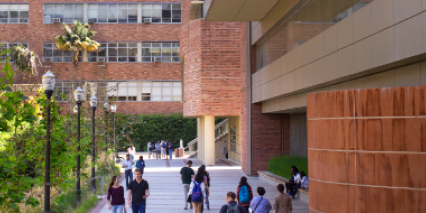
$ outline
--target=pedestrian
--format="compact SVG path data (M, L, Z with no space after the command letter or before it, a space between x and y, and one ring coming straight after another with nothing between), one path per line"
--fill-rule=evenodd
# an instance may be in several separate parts
M143 158L142 154L139 159L136 163L136 168L142 169L141 170L143 175L144 171L145 163L143 159Z
M219 213L248 213L250 212L246 211L244 207L236 203L238 202L235 201L236 197L236 194L233 192L228 192L226 196L226 200L227 204L223 205L221 208Z
M308 178L303 170L302 172L301 170L300 174L302 179L301 180L301 188L304 190L308 190L309 188L309 182Z
M206 166L205 165L201 165L201 167L199 168L201 168L204 175L204 182L206 186L206 206L209 211L209 199L210 183L210 178L209 174L206 169Z
M160 158L161 154L160 156L161 148L160 141L158 141L155 145L156 155L156 159L160 159Z
M202 213L203 201L206 196L206 193L204 179L204 175L202 170L201 167L198 170L196 175L193 181L191 182L189 191L188 196L191 196L191 200L193 209L193 213Z
M121 186L119 186L119 180L118 176L113 176L109 185L107 197L107 201L108 209L113 211L111 212L114 213L123 213L123 209L125 213L126 213L125 203L124 192L124 188Z
M167 140L166 139L165 143L166 157L165 155L166 159L167 159L169 155L169 141Z
M152 150L153 146L151 142L148 142L147 147L148 152L149 156L148 154L149 159L151 159L151 157L153 149Z
M186 166L181 168L180 175L182 182L182 186L184 194L184 210L186 210L188 209L187 204L191 205L187 200L190 187L190 185L194 176L194 172L192 168L191 169L192 163L191 159L190 161L189 159Z
M161 159L165 159L166 157L166 142L163 140L162 139L161 146Z
M257 194L258 196L252 199L254 200L251 201L250 208L251 208L253 213L268 213L272 208L271 204L268 199L263 197L266 192L264 188L262 187L257 187Z
M134 173L136 178L130 184L128 194L128 201L129 205L132 209L133 213L145 213L146 205L146 199L150 196L149 185L147 181L142 178L142 172L141 170L137 168Z
M133 162L136 151L134 145L132 145L132 146L128 148L128 154L129 154L131 159L132 159Z
M243 176L240 179L240 181L237 190L236 197L237 195L237 200L239 205L244 207L244 208L247 213L249 212L248 210L250 206L250 202L251 202L253 198L252 187L248 184L247 179L247 177Z
M226 158L227 160L228 158L228 151L227 147L223 146L221 151L223 155L224 154Z
M168 147L169 151L170 159L172 159L173 148L173 144L170 142L168 142Z
M131 182L133 179L133 175L132 170L134 163L131 159L129 154L126 155L126 160L122 162L122 168L126 169L125 170L126 187L128 190L129 186L129 177Z
M276 188L279 193L276 197L275 195L273 207L274 213L291 213L292 209L292 198L284 193L284 185L282 184L278 184Z

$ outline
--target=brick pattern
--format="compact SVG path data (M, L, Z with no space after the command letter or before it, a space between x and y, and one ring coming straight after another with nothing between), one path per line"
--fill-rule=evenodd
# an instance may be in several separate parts
M199 19L190 22L182 26L181 35L181 56L184 61L184 115L193 117L206 115L223 116L235 116L240 115L241 107L241 88L245 88L245 83L240 76L245 72L245 66L242 66L244 55L241 55L242 48L245 46L245 33L243 36L241 30L245 26L245 22L209 22Z
M45 67L56 74L58 80L88 81L141 80L182 80L182 63L107 63L107 67L100 67L95 63L85 63L81 62L76 73L72 63L52 63L51 67ZM181 28L188 20L190 4L191 0L151 0L147 1L143 0L118 0L109 2L182 2L182 24L92 24L91 29L97 31L95 38L98 41L126 41L130 42L147 41L179 41ZM62 24L43 24L43 3L51 2L58 3L66 3L71 1L61 0L14 0L13 3L29 3L30 10L29 15L29 24L2 24L0 27L0 41L10 42L17 41L24 41L29 43L29 48L42 58L43 52L43 42L54 41L54 36L63 34L62 28ZM159 113L182 112L182 103L176 102L159 102L155 103L135 102L130 103L126 102L127 108L118 112L131 113ZM43 72L40 68L40 75L34 77L27 75L18 74L15 79L15 83L40 83ZM106 2L105 0L76 0L72 3L99 2ZM11 3L11 1L4 0L0 0L0 3Z

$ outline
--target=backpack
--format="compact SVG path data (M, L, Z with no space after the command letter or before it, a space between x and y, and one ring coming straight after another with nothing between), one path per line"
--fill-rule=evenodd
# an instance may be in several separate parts
M228 213L239 213L238 206L238 204L230 205L232 204L227 204L228 207L227 212Z
M201 183L199 184L194 181L192 182L194 183L192 192L191 201L194 202L201 203L203 200L203 195L201 191L201 187L200 185Z
M142 169L144 168L144 162L139 160L138 159L136 166L137 168Z
M249 203L250 199L249 201L250 197L249 199L249 192L247 186L243 185L245 186L243 186L240 188L239 197L239 202L242 203Z

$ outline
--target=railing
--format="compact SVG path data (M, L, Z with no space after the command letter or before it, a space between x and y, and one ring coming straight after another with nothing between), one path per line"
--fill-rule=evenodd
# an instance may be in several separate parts
M228 119L225 119L225 120L216 125L215 130L215 138L216 140L220 138L228 133ZM189 148L198 143L198 138L196 138L194 139L188 143L186 147L184 147L184 151L185 150L189 149L191 151Z

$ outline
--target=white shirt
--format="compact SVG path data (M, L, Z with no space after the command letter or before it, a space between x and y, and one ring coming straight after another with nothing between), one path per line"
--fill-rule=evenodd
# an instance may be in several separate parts
M203 180L200 185L203 196L205 199L206 195L205 184ZM189 192L188 193L188 197L191 193L192 194L193 189L194 185L194 181L195 180L191 181Z
M126 160L122 162L122 167L126 170L134 168L133 167L132 161L130 160Z
M136 152L135 148L129 147L128 149L128 153L134 156L135 156L135 152Z
M307 175L306 177L305 175L302 179L301 184L301 186L305 188L309 188L308 179Z
M298 172L294 177L294 182L296 183L300 183L300 175Z

